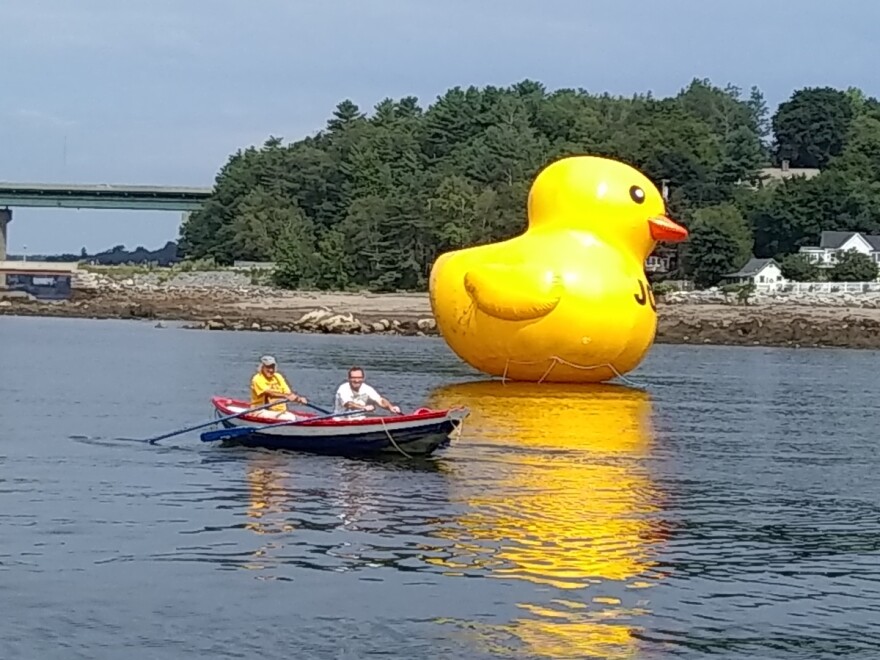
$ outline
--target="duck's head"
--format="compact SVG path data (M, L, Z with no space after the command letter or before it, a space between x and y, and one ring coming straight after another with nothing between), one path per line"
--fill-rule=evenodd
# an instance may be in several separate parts
M572 156L555 161L540 172L532 185L528 198L529 227L537 229L554 228L580 230L622 250L630 250L643 260L651 253L658 241L677 242L685 240L689 234L685 228L667 217L664 200L654 184L638 170L619 161L593 156Z

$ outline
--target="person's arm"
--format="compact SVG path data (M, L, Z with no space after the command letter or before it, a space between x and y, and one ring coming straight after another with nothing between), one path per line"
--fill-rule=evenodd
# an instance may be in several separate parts
M258 397L265 397L269 399L277 399L280 401L286 400L296 403L307 403L306 397L301 397L292 392L283 377L279 375L279 385L278 389L267 386L265 388L261 387L262 383L258 379L254 385Z
M388 400L380 395L378 393L375 389L371 388L368 393L370 398L379 406L399 415L401 411L399 407L393 404Z
M294 403L307 404L308 400L304 397L297 394L291 389L282 375L278 373L278 379L280 382L281 387L278 396Z
M307 399L293 392L285 392L278 390L267 390L263 393L271 398L276 398L289 401L295 403L299 403L304 404L308 403Z
M363 410L369 412L373 410L372 406L366 404L362 404L353 400L343 396L343 405L342 407L348 410Z
M344 412L348 409L346 405L344 393L344 389L342 385L337 388L334 400L334 414L340 414Z
M253 402L262 401L267 404L273 399L283 399L283 397L279 397L278 393L273 390L269 387L267 381L259 374L255 374L251 380L251 398Z

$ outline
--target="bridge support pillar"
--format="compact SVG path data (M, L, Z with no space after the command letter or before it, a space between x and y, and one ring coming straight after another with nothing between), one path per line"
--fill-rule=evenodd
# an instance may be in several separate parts
M3 209L0 209L0 261L5 261L7 257L7 225L12 219L12 210L7 208Z
M5 261L7 257L7 225L12 219L12 210L7 208L0 208L0 262ZM5 274L0 273L0 290L5 290L7 287L7 279Z

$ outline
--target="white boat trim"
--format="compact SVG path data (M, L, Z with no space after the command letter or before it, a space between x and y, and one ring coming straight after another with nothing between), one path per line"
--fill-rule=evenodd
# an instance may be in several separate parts
M258 420L238 417L227 420L223 423L232 427L254 427L262 435L292 436L301 437L334 437L355 436L382 431L390 432L421 428L450 422L459 422L467 416L467 409L456 408L446 411L446 415L412 419L400 418L391 415L370 417L351 421L354 423L345 423L344 418L338 421L327 418L313 424L303 423L295 424L265 420ZM227 406L232 415L247 409L235 406Z

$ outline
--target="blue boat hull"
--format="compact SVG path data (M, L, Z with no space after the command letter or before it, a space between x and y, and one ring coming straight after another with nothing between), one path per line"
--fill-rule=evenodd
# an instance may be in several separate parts
M393 454L425 456L450 443L449 436L456 428L456 422L446 419L433 424L428 424L409 429L396 429L390 434L381 429L371 429L355 435L349 434L342 436L294 436L255 432L223 441L223 446L242 446L275 450L286 450L326 455L363 456L382 454ZM222 422L225 428L237 428L228 422Z

